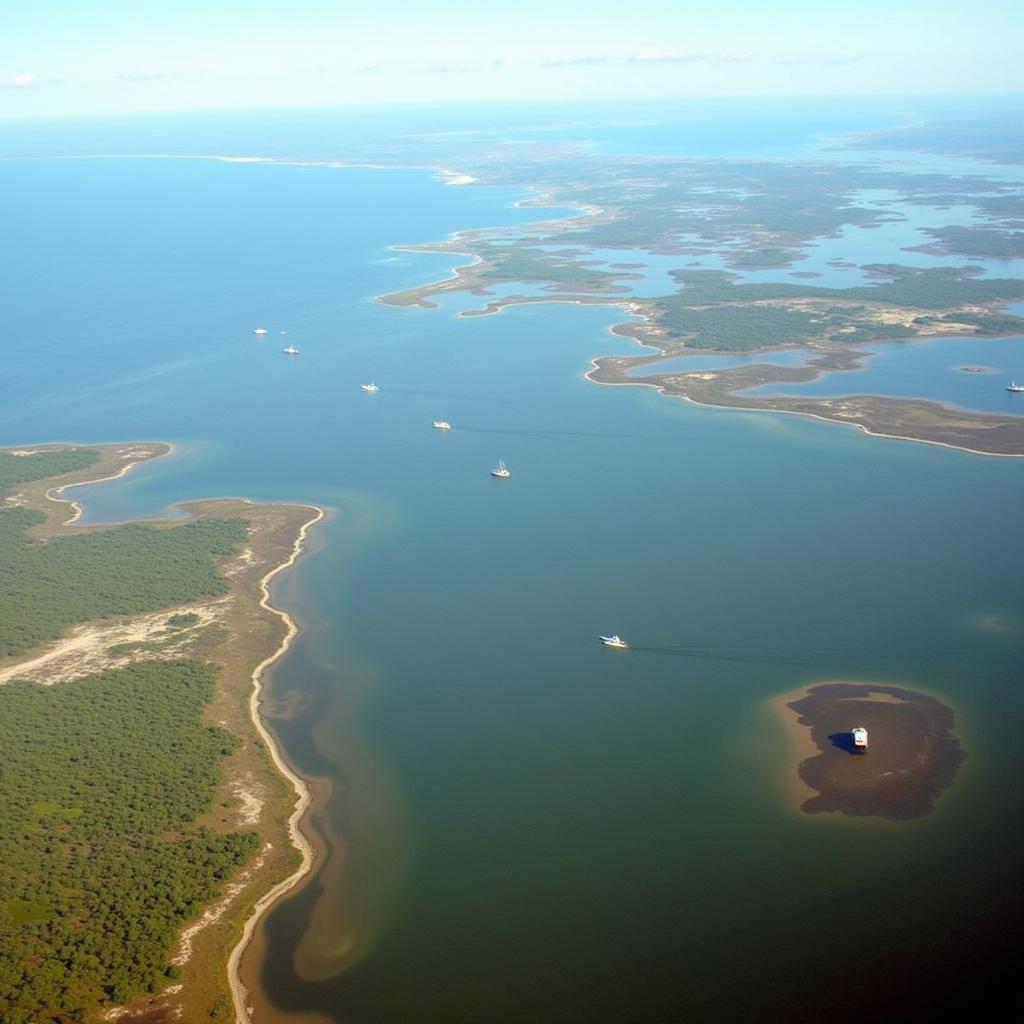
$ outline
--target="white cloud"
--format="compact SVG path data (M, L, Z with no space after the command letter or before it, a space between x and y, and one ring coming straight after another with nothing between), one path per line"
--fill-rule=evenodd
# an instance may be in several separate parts
M34 84L36 80L35 74L31 72L23 72L15 75L11 78L8 84L15 88L21 88L28 87Z
M645 47L637 51L628 58L631 63L704 63L713 64L743 62L751 59L749 55L745 54L711 53L678 53L666 51L653 47Z
M636 62L663 62L676 61L681 59L677 56L654 47L644 47L634 53L630 59Z

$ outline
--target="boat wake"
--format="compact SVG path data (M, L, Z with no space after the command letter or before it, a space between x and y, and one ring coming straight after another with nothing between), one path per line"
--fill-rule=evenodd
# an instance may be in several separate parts
M883 651L867 652L859 650L803 651L798 653L780 650L760 650L692 645L670 646L648 645L631 643L629 648L633 651L665 656L682 657L698 660L720 661L764 665L773 665L815 668L834 664L838 661L855 661L860 664L869 663L882 665L903 662L914 662L954 666L953 671L961 671L966 659L962 651L933 651L924 652L902 651L887 652ZM998 660L973 657L968 658L971 664L990 664Z

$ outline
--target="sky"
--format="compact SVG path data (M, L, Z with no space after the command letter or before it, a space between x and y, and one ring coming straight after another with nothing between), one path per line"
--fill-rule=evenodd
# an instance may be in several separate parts
M368 0L0 0L0 119L177 110L419 103L715 96L1009 94L1024 92L1020 44L1024 36L1024 3L1001 0L864 0L848 5L819 0L631 0Z

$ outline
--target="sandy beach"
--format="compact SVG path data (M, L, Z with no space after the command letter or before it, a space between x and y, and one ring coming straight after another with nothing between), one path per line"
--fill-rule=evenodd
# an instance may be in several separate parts
M61 525L72 525L83 515L83 509L80 503L73 499L60 496L65 490L86 486L122 478L134 468L144 462L173 455L176 450L174 445L160 442L128 445L118 451L126 461L122 467L114 473L97 478L78 481L54 487L46 491L45 497L54 502L65 502L72 507L72 515Z
M278 771L288 780L297 797L288 825L291 841L300 854L300 864L292 874L280 882L258 900L243 927L242 935L230 954L228 961L228 977L237 1024L250 1024L252 1018L246 992L239 975L240 960L258 924L268 909L283 895L295 887L310 871L315 859L315 849L299 827L312 799L310 787L286 762L273 736L263 722L260 711L264 673L286 653L300 629L291 614L273 606L270 600L269 583L280 573L294 565L302 553L309 530L324 518L324 511L316 506L307 506L316 513L301 528L289 557L283 562L269 570L260 581L261 597L260 606L280 618L286 626L286 633L278 648L253 669L249 708L253 724L265 744Z

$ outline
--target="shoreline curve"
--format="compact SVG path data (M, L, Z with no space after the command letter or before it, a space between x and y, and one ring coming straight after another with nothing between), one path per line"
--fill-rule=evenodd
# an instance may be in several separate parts
M300 863L293 873L278 883L256 901L249 916L244 923L241 936L231 951L227 963L227 971L236 1024L251 1024L252 1019L247 1001L248 993L241 980L239 969L242 957L267 910L311 872L316 855L313 845L299 826L313 799L308 782L297 774L286 761L276 740L263 722L260 712L265 671L286 654L300 629L295 617L271 604L269 586L272 579L295 564L303 553L309 530L325 517L324 510L318 506L297 504L315 510L315 515L302 525L289 556L285 561L271 568L260 580L260 607L279 617L286 625L286 633L277 648L252 670L249 704L250 717L254 727L266 746L276 769L291 785L298 798L287 823L290 841L300 854Z
M142 464L171 456L178 450L177 446L166 442L141 442L136 444L126 444L126 448L163 448L163 450L143 458L127 461L117 472L98 478L73 482L49 488L44 494L45 499L58 503L66 503L71 506L72 516L59 525L65 526L74 524L85 513L82 505L77 499L61 497L62 492L68 489L92 485L118 479L125 476L133 469ZM73 447L85 447L77 444Z

